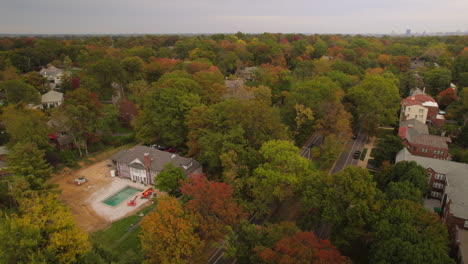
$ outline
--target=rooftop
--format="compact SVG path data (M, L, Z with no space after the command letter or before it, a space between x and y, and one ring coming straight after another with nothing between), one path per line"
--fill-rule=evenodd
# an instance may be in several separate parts
M63 100L63 93L62 93L55 91L52 90L42 95L41 102L43 103L47 103L62 102Z
M150 169L154 170L159 172L163 170L165 164L171 163L175 166L182 167L186 173L189 173L196 169L200 167L200 165L195 159L182 157L176 154L163 151L159 150L149 147L139 145L141 146L136 146L130 149L123 150L113 155L111 158L114 161L123 162L121 163L129 164L133 163L136 159L142 164L144 164L144 157L147 152L151 160L150 165Z
M427 125L415 119L411 119L400 122L399 135L400 137L409 141L407 142L423 145L430 146L438 148L448 149L448 145L447 142L451 142L450 138L434 135L430 135Z
M414 161L426 169L430 168L436 172L446 174L447 184L445 191L451 201L450 210L453 215L464 219L468 219L468 164L444 160L435 159L431 158L413 155L405 148L398 152L396 158L396 162L405 161Z
M424 94L414 94L416 95L412 95L406 98L402 101L402 105L408 106L411 105L420 105L430 107L438 107L438 105L436 101L431 96Z

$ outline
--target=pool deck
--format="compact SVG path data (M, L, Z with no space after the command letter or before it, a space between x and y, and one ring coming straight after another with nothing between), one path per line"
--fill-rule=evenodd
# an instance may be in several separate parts
M128 200L133 198L136 194L133 195L123 202L118 205L114 207L102 203L103 200L107 198L121 190L127 186L139 189L144 190L149 187L142 184L132 182L132 181L125 179L114 177L110 184L96 191L88 200L92 207L95 212L104 218L109 221L115 221L133 213L134 213L144 206L152 201L149 199L141 199L139 196L136 200L136 206L128 206L127 203Z

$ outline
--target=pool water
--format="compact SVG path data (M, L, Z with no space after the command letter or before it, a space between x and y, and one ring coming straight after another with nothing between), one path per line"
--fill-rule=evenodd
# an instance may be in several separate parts
M138 189L130 187L126 187L118 192L102 201L102 203L109 205L114 207L118 205L136 193L143 191L140 189Z

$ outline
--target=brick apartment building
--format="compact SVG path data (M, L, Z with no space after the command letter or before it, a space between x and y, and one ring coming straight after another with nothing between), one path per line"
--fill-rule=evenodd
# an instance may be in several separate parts
M439 159L447 159L449 154L448 142L451 142L450 138L434 135L430 135L428 130L428 126L424 123L416 119L408 119L410 120L401 121L399 129L399 135L402 139L403 144L406 146L411 154L421 156Z
M414 161L428 171L429 184L431 188L430 197L440 200L440 206L442 214L442 218L447 226L452 244L452 255L457 258L457 263L468 263L468 164L413 155L405 148L396 155L396 162L405 161Z

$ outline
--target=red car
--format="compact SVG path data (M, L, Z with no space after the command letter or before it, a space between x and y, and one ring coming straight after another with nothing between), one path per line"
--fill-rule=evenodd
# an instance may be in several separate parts
M177 149L173 148L169 148L165 151L172 153L177 153L178 152Z

